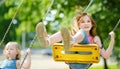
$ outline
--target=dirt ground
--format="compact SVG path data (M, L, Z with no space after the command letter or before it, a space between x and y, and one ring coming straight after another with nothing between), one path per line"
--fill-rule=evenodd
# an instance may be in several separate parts
M47 56L43 55L45 56L41 55L33 55L32 57L33 61L32 59L31 69L68 69L68 65L67 65L63 62L55 62L52 57L53 56Z

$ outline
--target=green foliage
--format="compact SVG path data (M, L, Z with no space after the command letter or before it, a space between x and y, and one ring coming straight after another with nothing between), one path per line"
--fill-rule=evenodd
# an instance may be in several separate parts
M102 65L98 66L93 66L88 69L104 69L104 66ZM108 65L108 68L111 69L117 69L117 65L115 64L111 64L113 65Z

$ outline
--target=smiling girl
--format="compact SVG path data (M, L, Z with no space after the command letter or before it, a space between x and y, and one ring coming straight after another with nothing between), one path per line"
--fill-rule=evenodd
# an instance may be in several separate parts
M109 45L106 51L103 47L100 39L99 36L96 35L96 25L94 21L91 16L90 16L86 13L81 13L83 14L79 14L74 18L74 22L72 24L72 33L70 34L69 30L65 27L64 26L61 30L61 32L58 32L48 37L45 27L42 23L39 23L36 27L36 32L42 46L48 47L48 46L52 44L60 41L63 40L65 50L69 50L72 46L75 46L73 45L77 43L80 44L97 44L99 47L100 51L100 55L106 59L108 59L110 56L111 55L114 44L114 33L112 30L109 34L111 37ZM91 63L86 64L78 63L68 63L68 64L70 68L71 69L85 69L89 68L89 67Z

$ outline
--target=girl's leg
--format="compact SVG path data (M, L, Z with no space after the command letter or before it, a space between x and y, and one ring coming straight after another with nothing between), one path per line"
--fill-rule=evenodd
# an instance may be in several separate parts
M85 36L86 35L82 34L86 32L82 30L80 30L73 36L74 42L74 43L78 43L82 42Z
M56 43L56 42L60 42L62 39L61 33L59 32L58 32L54 34L49 37L49 43L50 45Z
M82 42L85 37L86 41L85 43L89 43L87 40L86 36L87 36L86 32L84 30L80 30L73 36L71 36L69 30L67 28L63 27L61 30L61 34L63 39L64 45L65 50L67 50L71 47L72 47L73 44Z
M62 40L62 38L60 32L58 32L50 36L47 35L47 32L45 27L43 23L39 23L38 25L37 23L36 30L37 36L39 39L40 43L43 47L47 47L52 44L58 42Z

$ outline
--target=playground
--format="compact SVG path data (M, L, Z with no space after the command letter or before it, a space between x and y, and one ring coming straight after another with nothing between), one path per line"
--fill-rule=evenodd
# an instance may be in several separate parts
M0 69L3 68L1 64L2 62L5 58L2 54L4 48L6 43L11 41L15 41L19 43L21 46L21 53L22 57L20 58L19 58L19 54L16 50L17 54L13 53L18 57L13 57L12 59L17 59L15 60L22 59L22 63L26 62L26 57L30 57L28 61L27 59L28 65L25 66L21 63L20 68L21 69L21 67L26 69L26 67L30 67L30 69L69 69L69 67L66 63L80 63L79 67L70 65L70 69L78 69L86 63L85 69L87 68L91 69L115 69L120 68L119 66L120 60L120 45L119 43L120 37L118 29L120 29L119 24L120 24L119 11L120 13L119 6L119 1L115 0L116 1L108 0L110 1L104 0L105 1L97 0L98 1L91 0L87 1L83 1L75 0L77 1L61 0L41 0L43 1L31 0L27 1L21 0L13 1L15 0L6 1L8 0L1 0L0 3L0 9L2 10L0 16L0 30L1 34L0 39L0 65L1 65ZM62 42L65 44L63 45L56 44L56 47L53 46L46 50L42 50L46 48L43 48L54 44L58 42ZM54 53L57 54L53 57L59 58L57 59L61 58L60 54L62 54L63 58L62 60L56 61L52 58ZM10 45L13 51L16 47L12 47L14 45ZM31 49L31 57L30 54L30 50L29 50L28 54L26 51L28 51L27 49ZM57 35L51 35L58 31ZM85 46L81 44L83 44L90 44L90 45ZM79 47L74 44L79 43ZM53 47L54 51L52 52L52 47ZM92 45L93 44L97 44L96 46ZM72 48L69 47L73 45L74 45ZM95 36L101 36L99 37L95 38L97 37ZM7 64L9 62L6 62L6 66ZM92 62L92 66L88 67L90 66ZM11 57L7 57L9 58L11 59ZM31 59L31 63L30 65L30 61ZM13 66L15 67L17 66L16 65ZM18 65L17 68L19 68L19 66ZM13 65L13 63L10 64ZM65 26L67 27L62 27ZM72 33L72 38L71 36ZM115 33L115 38L114 36Z

